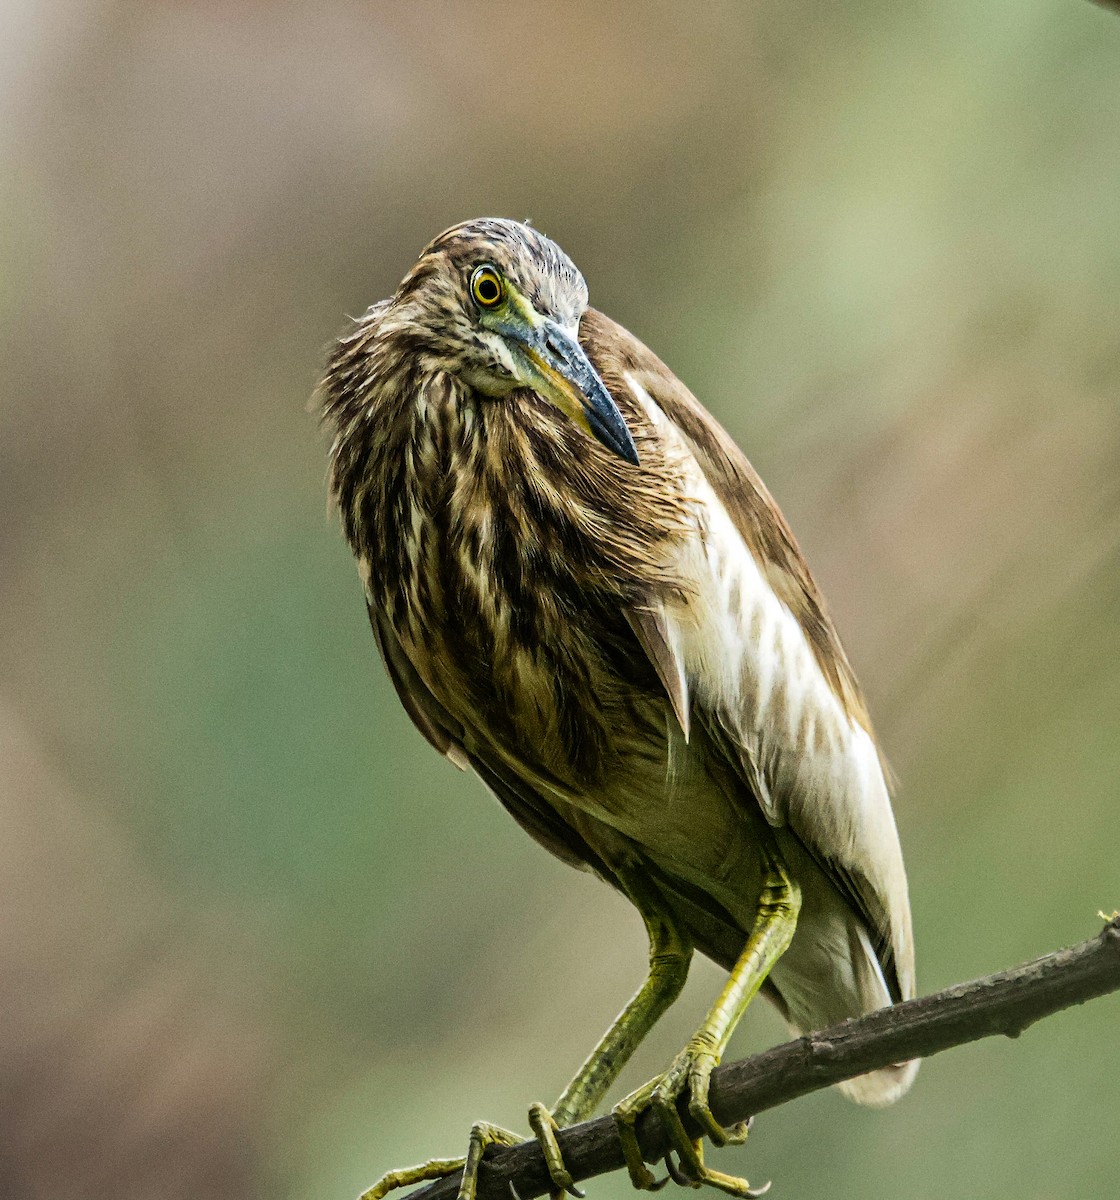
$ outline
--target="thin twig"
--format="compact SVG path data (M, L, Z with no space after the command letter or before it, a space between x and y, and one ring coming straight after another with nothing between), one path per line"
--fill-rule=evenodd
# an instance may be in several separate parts
M1120 915L1115 915L1098 936L1075 947L1057 951L1020 966L852 1020L774 1048L756 1056L720 1067L712 1076L710 1100L714 1115L726 1126L853 1076L915 1057L923 1057L997 1033L1014 1038L1040 1018L1120 989ZM479 1176L479 1200L509 1200L511 1183L522 1200L544 1195L553 1188L536 1141L489 1151ZM559 1141L567 1167L577 1182L615 1170L625 1165L612 1118L606 1115L559 1132ZM666 1146L659 1123L649 1114L639 1123L638 1136L644 1156L652 1163L664 1157ZM413 1191L408 1200L453 1200L461 1177L456 1174ZM682 1104L682 1115L689 1130L699 1133Z

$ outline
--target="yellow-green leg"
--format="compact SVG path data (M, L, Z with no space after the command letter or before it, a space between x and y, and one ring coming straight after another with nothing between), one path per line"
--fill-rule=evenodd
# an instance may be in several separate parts
M745 1139L745 1124L726 1131L715 1119L708 1104L710 1074L719 1061L741 1016L792 939L801 903L800 889L792 879L771 837L764 844L764 875L754 927L742 953L703 1024L665 1072L620 1102L614 1112L631 1180L638 1189L650 1190L658 1185L641 1156L636 1134L636 1121L650 1107L656 1111L686 1176L698 1187L702 1182L739 1197L756 1197L766 1189L752 1189L747 1181L712 1169L704 1165L701 1142L688 1136L677 1110L677 1100L688 1088L690 1113L717 1147Z
M542 1147L551 1176L558 1189L574 1192L573 1180L565 1166L555 1135L556 1129L580 1122L592 1113L644 1037L679 995L685 983L693 950L692 943L678 927L660 895L644 876L635 871L618 875L624 891L641 913L649 938L649 971L645 982L608 1029L551 1110L537 1102L529 1110L529 1123Z

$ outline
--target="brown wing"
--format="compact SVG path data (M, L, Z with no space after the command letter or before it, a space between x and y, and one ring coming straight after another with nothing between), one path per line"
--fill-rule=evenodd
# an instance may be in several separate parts
M470 764L462 744L464 729L432 694L416 671L387 622L376 613L367 601L367 610L373 634L387 672L401 702L416 727L430 744L462 770Z
M461 769L472 768L516 821L535 841L564 862L581 869L590 869L610 880L610 873L598 856L577 833L565 824L551 807L522 779L515 776L498 759L465 749L466 732L430 691L412 665L388 623L367 604L372 630L388 674L403 706L417 728L431 745Z
M659 358L621 326L590 308L581 321L580 339L615 397L630 393L624 375L629 373L646 389L686 439L712 487L763 570L770 586L795 616L804 631L822 672L849 715L870 731L871 724L863 696L831 620L823 598L793 534L767 488L737 444Z

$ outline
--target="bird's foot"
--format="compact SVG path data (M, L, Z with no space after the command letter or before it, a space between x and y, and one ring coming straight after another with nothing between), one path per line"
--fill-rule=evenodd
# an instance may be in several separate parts
M561 1200L565 1193L580 1200L584 1200L586 1193L575 1185L575 1181L566 1166L556 1136L559 1126L549 1110L542 1103L536 1102L530 1106L528 1117L530 1126L541 1148L554 1188L551 1200Z
M703 1044L691 1041L664 1073L622 1100L613 1111L630 1177L635 1187L642 1190L658 1190L667 1180L657 1180L643 1159L636 1134L637 1121L646 1111L652 1109L657 1115L669 1142L666 1163L671 1179L694 1188L706 1184L744 1200L753 1200L767 1192L770 1183L753 1189L747 1180L711 1169L703 1161L702 1140L689 1137L676 1106L687 1089L689 1112L715 1146L743 1143L748 1135L749 1121L726 1129L714 1118L708 1103L709 1080L719 1058ZM670 1156L674 1152L680 1165L674 1166Z
M518 1135L487 1122L477 1122L471 1129L467 1156L448 1159L433 1159L419 1165L387 1172L360 1196L357 1200L382 1200L391 1191L442 1178L463 1171L457 1200L476 1200L479 1167L487 1148L491 1145L509 1146L519 1144L523 1139Z

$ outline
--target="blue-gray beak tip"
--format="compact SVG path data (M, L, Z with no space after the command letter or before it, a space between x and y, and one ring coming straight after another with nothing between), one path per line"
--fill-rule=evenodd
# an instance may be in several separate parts
M598 440L620 457L634 466L641 465L632 435L621 414L606 390L602 388L601 396L596 394L587 408L588 422L592 431Z

